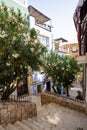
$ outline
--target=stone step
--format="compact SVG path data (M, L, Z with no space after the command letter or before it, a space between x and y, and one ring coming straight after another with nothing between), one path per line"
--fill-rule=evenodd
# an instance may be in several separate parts
M22 120L22 123L29 127L30 128L32 129L30 130L41 130L39 128L32 123L26 120Z
M39 105L41 106L37 106L37 114L40 114L47 110L48 106L49 105Z
M50 130L68 130L61 127L54 127Z
M5 130L1 125L0 126L0 130Z
M31 119L32 118L28 118L27 121L38 127L38 129L42 130L46 127L44 126L40 123L36 121Z
M48 118L53 116L56 116L57 117L58 116L58 117L63 117L63 114L61 115L61 108L59 109L57 105L54 105L54 106L49 105L46 111L44 111L43 112L37 115L37 117L43 117L44 119L47 119L47 116ZM66 112L66 116L68 114L68 111L64 110L64 114ZM55 106L56 106L56 107ZM63 108L62 109L63 109ZM63 113L63 112L62 113Z
M61 126L59 126L49 123L47 120L44 119L42 119L41 120L39 118L28 118L28 121L27 120L24 121L24 124L30 125L29 124L32 124L35 128L31 130L67 130L61 127ZM38 127L35 126L38 124ZM27 122L25 123L25 122ZM36 122L36 123L35 123Z
M40 118L35 118L37 117L33 118L33 120L34 120L46 127L50 128L50 130L53 126L53 124L52 124L42 117Z
M18 121L17 120L14 124L17 129L18 127L18 130L32 130L32 129L22 123Z
M42 105L42 109L40 112L39 111L37 116L42 116L47 115L52 113L56 113L58 110L59 109L57 105L56 106L53 104L49 104L47 108L46 106L46 110Z
M18 128L13 125L9 123L6 127L5 130L20 130ZM1 130L1 129L0 128L0 130Z
M30 126L32 123L32 128L30 129L35 130L51 130L51 127L44 125L43 124L43 123L36 122L38 123L35 123L32 119L32 122L30 122L27 120L23 120L23 122L21 122L28 126ZM38 127L37 125L39 123ZM33 122L34 122L34 123L33 124Z
M38 120L38 122L43 124L43 125L48 127L53 130L55 128L56 130L58 121L59 120L53 119L54 117L51 119L50 119L46 117L47 118L40 117L35 120ZM60 130L60 129L59 128L59 130Z

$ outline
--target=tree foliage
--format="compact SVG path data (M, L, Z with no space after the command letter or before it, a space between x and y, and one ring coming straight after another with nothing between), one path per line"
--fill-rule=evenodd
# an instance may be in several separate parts
M21 12L19 9L16 13L14 10L14 8L8 8L3 2L2 5L0 7L0 84L1 84L6 87L5 88L5 93L8 88L9 92L9 95L14 89L12 88L15 88L13 84L15 81L17 85L17 83L18 79L22 79L26 76L29 69L30 67L32 70L36 70L39 69L41 65L43 65L44 54L47 50L46 49L38 40L36 32L34 28L30 30L29 30L27 18L22 16Z
M61 82L65 88L69 88L67 87L75 80L76 76L76 75L79 71L80 69L79 65L78 65L76 60L75 59L71 57L66 55L67 56L59 56L59 55L52 52L46 57L45 65L44 70L45 68L45 73L52 78L54 85L61 86Z

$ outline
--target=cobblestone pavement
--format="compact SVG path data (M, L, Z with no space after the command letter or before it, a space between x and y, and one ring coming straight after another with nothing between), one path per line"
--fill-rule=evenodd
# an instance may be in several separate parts
M77 130L78 127L83 128L83 130L87 130L87 115L83 113L73 110L66 108L56 104L51 104L51 107L49 107L54 109L51 110L50 108L50 112L48 109L47 105L42 105L41 107L41 102L40 95L38 96L31 96L31 99L33 103L34 101L37 105L37 111L39 115L43 117L44 115L44 118L48 120L58 126L58 128L61 127L61 130Z

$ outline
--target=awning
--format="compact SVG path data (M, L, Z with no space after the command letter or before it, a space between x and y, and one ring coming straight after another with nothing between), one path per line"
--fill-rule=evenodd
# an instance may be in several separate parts
M28 8L29 12L29 15L34 17L35 18L35 22L36 24L40 24L48 21L51 20L51 19L46 16L36 9L30 5Z

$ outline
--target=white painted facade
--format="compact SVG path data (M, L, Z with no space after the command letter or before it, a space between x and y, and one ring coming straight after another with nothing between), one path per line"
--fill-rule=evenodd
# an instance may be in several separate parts
M53 50L53 38L52 31L49 31L43 28L43 24L42 23L42 27L37 26L37 24L35 24L35 18L31 16L29 16L30 26L30 28L35 28L36 31L39 39L41 43L45 46L46 46L49 51ZM49 28L49 24L51 27L51 21L47 21L45 24L47 25L44 27Z
M15 2L21 5L22 6L27 8L28 2L28 0L12 0Z

